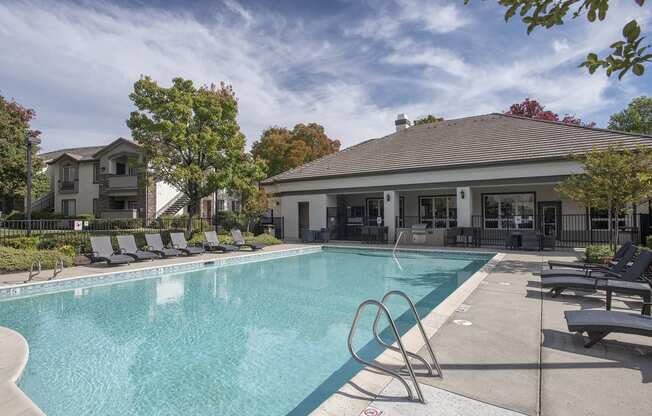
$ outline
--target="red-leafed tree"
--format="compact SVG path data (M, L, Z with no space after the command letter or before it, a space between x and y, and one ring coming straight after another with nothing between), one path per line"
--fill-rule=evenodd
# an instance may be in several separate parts
M527 97L523 102L512 104L509 109L509 110L504 113L507 114L536 119L552 121L559 121L568 124L578 125L588 127L595 127L596 123L591 121L587 123L576 117L568 114L560 118L558 114L548 110L536 100L532 100Z

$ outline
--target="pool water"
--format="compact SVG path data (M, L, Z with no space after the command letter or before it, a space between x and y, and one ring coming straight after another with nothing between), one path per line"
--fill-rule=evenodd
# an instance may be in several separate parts
M152 278L0 302L0 325L18 330L29 342L30 356L20 386L48 416L87 415L303 415L313 410L360 369L347 350L346 340L356 308L364 299L377 298L392 289L403 290L411 296L423 317L491 258L489 254L400 252L396 259L386 251L327 248L315 253L225 267L207 267L197 271L159 275ZM369 311L362 317L355 343L365 357L374 357L382 351L370 342L373 311ZM408 308L398 299L389 305L394 318L404 313ZM399 323L402 333L415 323L405 313Z

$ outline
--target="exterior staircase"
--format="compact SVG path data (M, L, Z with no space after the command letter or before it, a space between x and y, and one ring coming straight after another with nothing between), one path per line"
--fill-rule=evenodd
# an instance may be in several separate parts
M161 216L171 216L176 214L188 205L189 199L187 196L182 193L178 193L175 197L170 200L165 206L163 206L156 216L157 218Z
M54 192L50 192L32 202L32 212L50 212L54 211Z

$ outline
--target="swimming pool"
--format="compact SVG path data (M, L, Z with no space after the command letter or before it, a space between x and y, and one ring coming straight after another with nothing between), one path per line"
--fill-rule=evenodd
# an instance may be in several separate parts
M160 274L150 278L10 300L0 301L0 324L19 331L29 342L30 356L20 386L48 416L71 415L175 415L306 414L317 407L361 368L348 354L346 339L354 313L359 303L368 298L379 298L390 289L404 290L415 301L420 315L424 316L488 261L492 254L429 252L400 252L395 260L390 252L379 250L325 248L313 253L231 266L206 266L194 271ZM370 326L373 316L370 310L361 320L356 345L369 357L381 353L371 342ZM390 307L395 318L405 311L405 306L398 302ZM404 333L414 322L401 319L398 326Z

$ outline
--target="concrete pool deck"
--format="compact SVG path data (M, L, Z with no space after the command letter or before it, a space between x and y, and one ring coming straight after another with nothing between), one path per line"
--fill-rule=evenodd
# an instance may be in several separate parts
M574 296L572 292L554 299L540 289L537 273L548 259L573 259L574 252L554 253L506 252L486 272L473 277L466 289L452 295L453 301L423 321L443 369L444 379L419 377L428 404L423 405L406 401L400 385L389 377L369 370L363 370L316 410L313 415L359 415L368 405L383 411L383 415L424 415L428 414L463 415L473 414L502 415L575 415L580 414L603 415L625 414L632 416L647 414L652 406L652 339L630 335L612 334L591 349L584 349L582 336L567 332L563 315L564 310L604 307L604 297L598 293L583 298ZM143 269L150 267L209 261L218 258L247 255L252 252L204 255L138 263L122 267L82 266L66 269L56 279L79 277L103 273ZM14 381L7 383L0 380L0 409L15 400L32 403L16 386ZM640 311L640 302L633 298L620 297L614 299L614 309ZM0 280L19 283L26 279L27 273L0 276ZM263 252L292 249L311 245L285 244L266 248ZM21 415L43 415L38 408L23 412L19 411L0 414ZM400 361L396 356L384 362L399 367ZM452 249L456 251L474 251L491 252L491 249ZM460 320L469 321L472 325L458 325ZM402 338L414 338L412 331ZM429 250L443 248L422 247ZM3 341L0 333L0 348Z
M450 317L437 328L425 328L431 335L431 342L444 372L444 378L418 377L427 399L432 398L426 405L406 401L404 389L389 377L369 370L362 371L312 414L319 415L358 416L368 406L383 411L383 416L444 414L449 415L485 414L570 415L648 415L652 405L652 339L633 335L612 334L591 349L583 348L583 336L567 332L563 310L604 308L604 294L597 293L579 297L572 291L555 299L540 289L538 273L548 259L572 259L574 253L530 253L508 252ZM613 309L640 313L641 302L633 298L619 297ZM398 370L401 366L399 358L384 362L382 355L379 360ZM418 352L425 358L427 354L424 348ZM415 365L415 370L423 369Z

